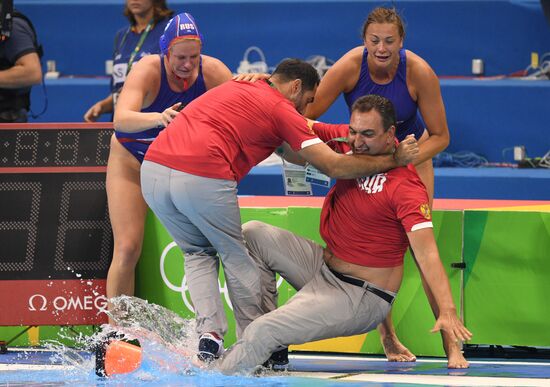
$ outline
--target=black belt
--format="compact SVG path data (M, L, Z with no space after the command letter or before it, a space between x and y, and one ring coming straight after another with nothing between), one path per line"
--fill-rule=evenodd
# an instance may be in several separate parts
M377 288L373 287L366 281L344 275L334 270L329 267L329 270L339 279L344 282L357 286L361 287L370 292L378 296L384 300L391 304L393 303L395 297Z

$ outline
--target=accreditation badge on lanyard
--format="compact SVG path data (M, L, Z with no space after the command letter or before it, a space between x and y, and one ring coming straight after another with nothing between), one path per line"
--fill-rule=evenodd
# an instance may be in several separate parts
M331 178L310 164L307 164L305 168L305 182L315 185L326 187L330 187ZM347 137L338 137L330 140L325 143L328 144L331 142L342 142L347 143Z
M118 63L113 66L113 82L115 85L120 84L120 86L112 93L113 99L113 105L115 108L122 88L122 84L125 82L126 78L132 67L138 54L141 49L146 38L154 25L154 19L151 19L145 29L141 32L140 37L129 58L128 63ZM125 33L119 45L118 53L120 49L124 44L128 35L131 31L132 27L129 27Z
M290 196L312 196L313 194L311 184L305 181L305 168L301 166L285 162L283 158L283 176L285 192L285 195Z
M331 178L320 171L312 165L308 164L305 168L305 182L316 185L327 187L330 185Z

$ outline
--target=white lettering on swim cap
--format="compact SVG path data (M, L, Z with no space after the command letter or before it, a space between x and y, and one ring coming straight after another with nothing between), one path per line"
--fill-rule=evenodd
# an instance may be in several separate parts
M195 26L191 23L181 23L180 26L180 30L195 30Z

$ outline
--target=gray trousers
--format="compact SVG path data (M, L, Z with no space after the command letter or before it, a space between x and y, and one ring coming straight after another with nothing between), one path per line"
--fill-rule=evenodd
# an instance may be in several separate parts
M262 276L262 309L265 314L248 325L242 336L220 359L215 366L225 373L248 371L265 362L273 352L289 346L322 339L360 334L373 330L383 321L392 306L376 295L360 287L346 283L335 277L323 261L323 248L315 242L299 237L288 231L256 221L243 224L243 231L250 253L257 262ZM284 305L275 310L277 294L275 280L276 271L299 291ZM395 295L395 293L385 290L389 294Z
M239 336L244 328L240 324L246 325L262 314L260 307L261 288L259 271L257 266L249 255L242 236L240 212L237 199L236 181L207 178L185 173L146 160L141 167L141 182L142 192L146 202L184 253L184 266L186 279L192 301L195 309L198 333L215 332L222 338L227 330L227 322L218 285L219 254L224 271L225 278L234 312L238 322L237 335Z

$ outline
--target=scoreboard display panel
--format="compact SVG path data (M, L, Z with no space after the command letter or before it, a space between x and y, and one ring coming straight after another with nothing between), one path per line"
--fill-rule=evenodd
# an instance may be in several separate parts
M105 321L104 314L98 313L106 307L105 280L112 255L112 236L105 189L105 175L112 129L110 124L4 124L0 125L0 305L11 305L0 316L0 325L81 324L99 323Z

